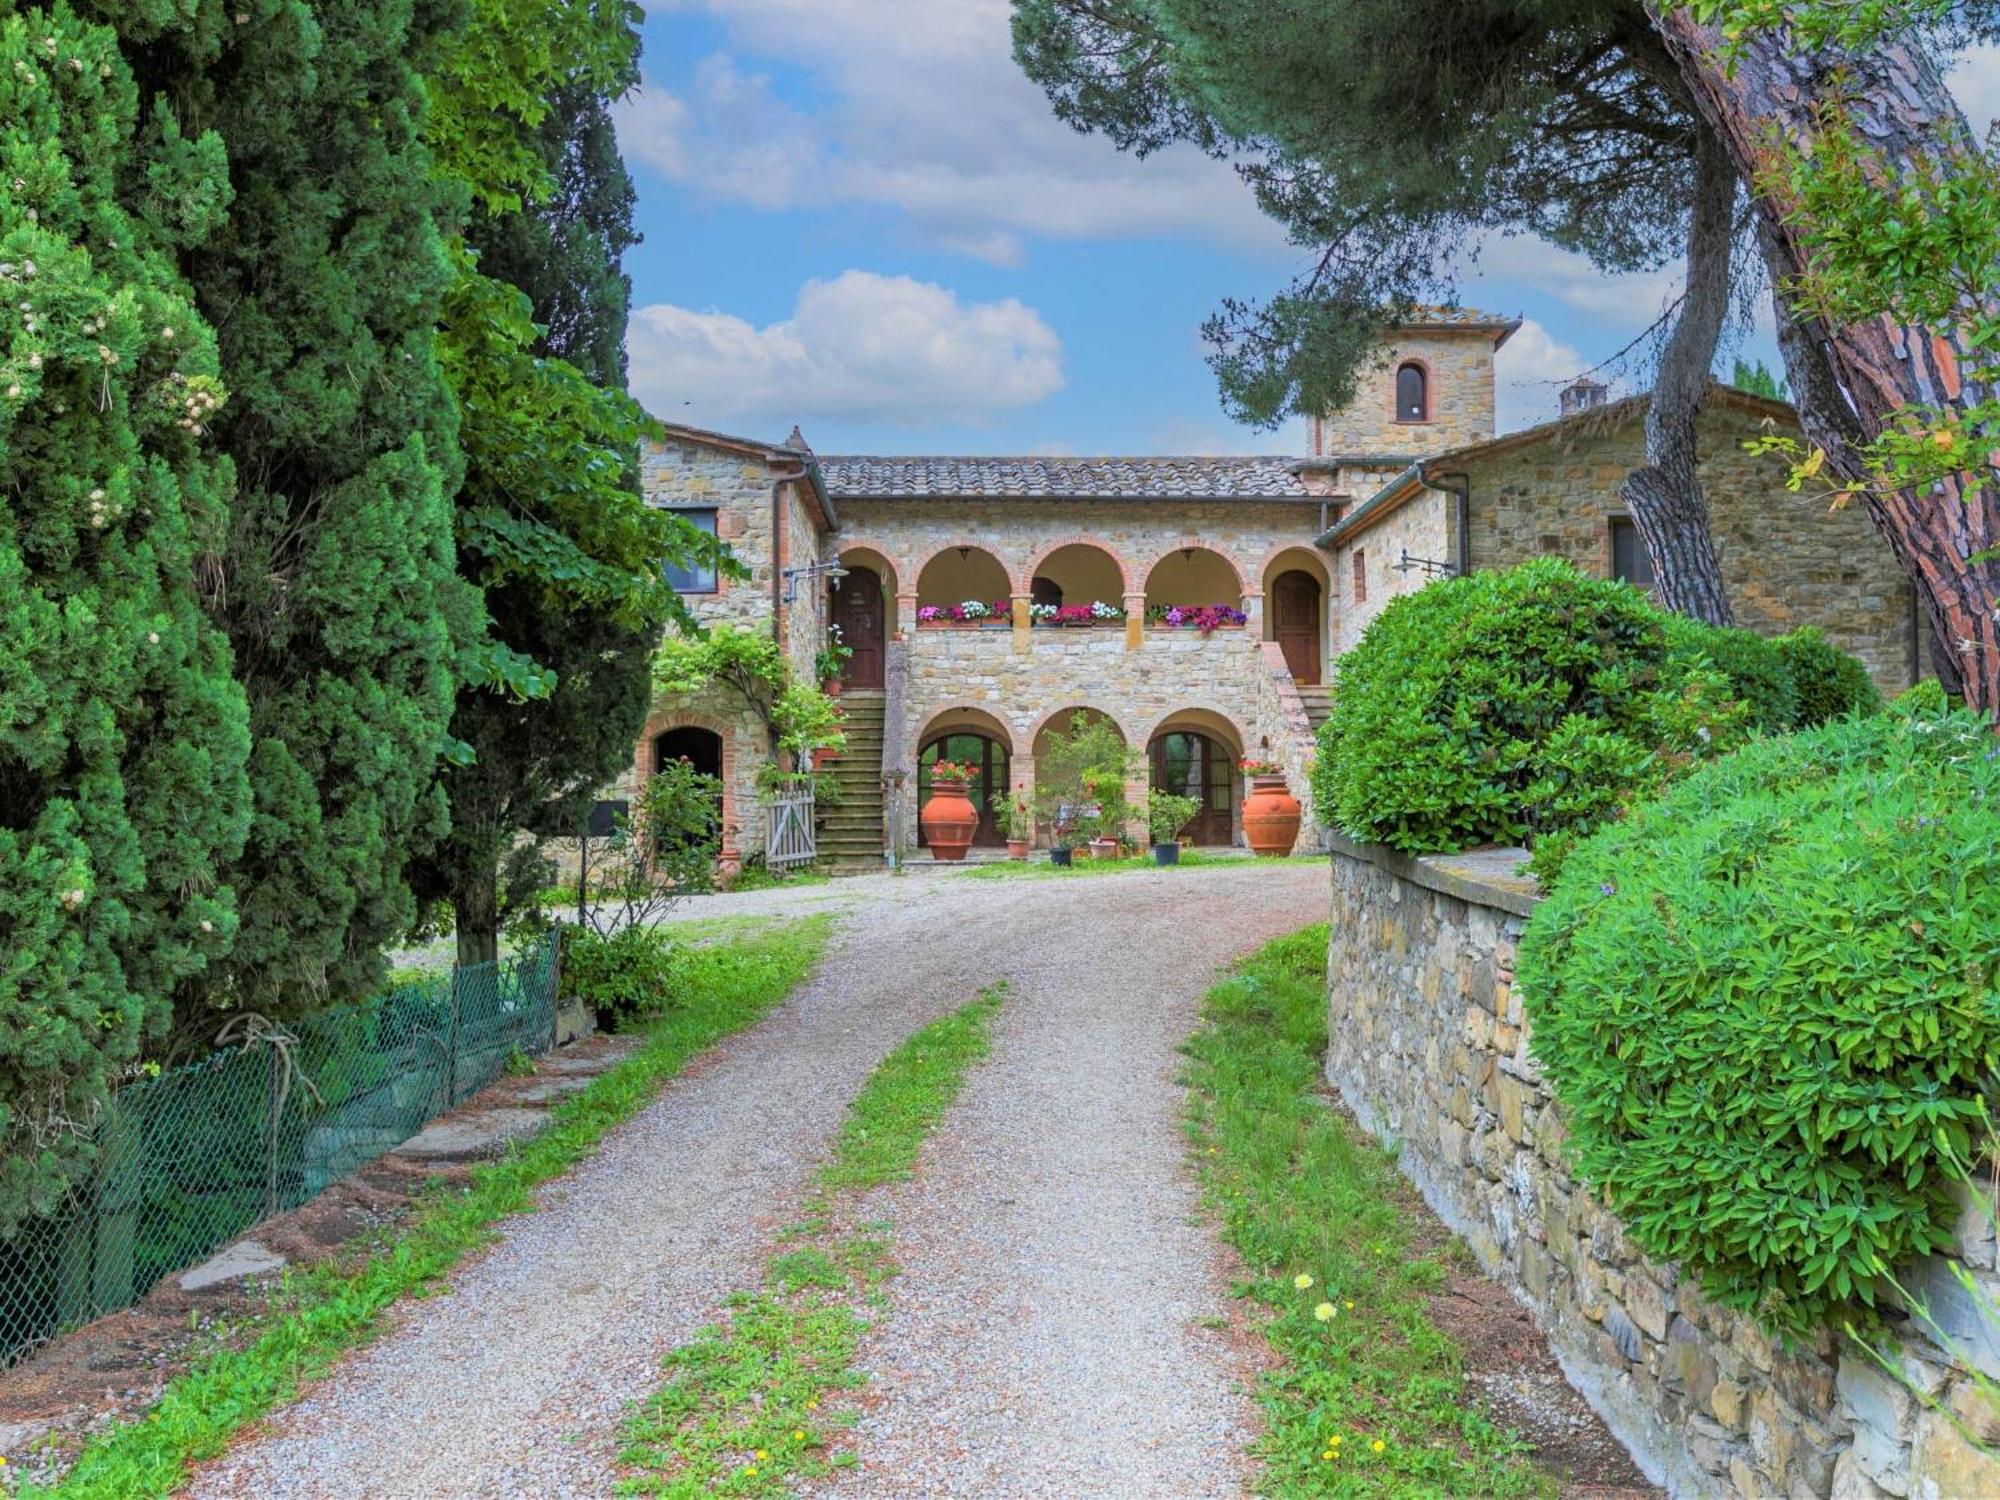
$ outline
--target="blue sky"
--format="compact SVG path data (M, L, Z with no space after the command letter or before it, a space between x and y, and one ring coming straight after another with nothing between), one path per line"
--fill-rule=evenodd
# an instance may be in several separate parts
M1224 296L1259 298L1283 286L1301 261L1226 166L1176 148L1142 162L1063 126L1009 58L1006 0L678 0L647 6L643 89L620 108L620 141L638 187L643 244L629 255L635 311L629 338L633 391L660 417L778 440L797 422L819 452L1146 453L1301 452L1303 423L1262 432L1232 424L1221 410L1197 331ZM1552 416L1558 383L1612 355L1654 320L1673 291L1678 269L1610 280L1553 247L1518 239L1487 244L1460 300L1527 320L1501 356L1498 397L1503 430ZM1961 74L1961 92L1983 125L2000 70L1984 55ZM1772 358L1768 336L1744 333L1742 352ZM1642 365L1623 371L1623 385L1645 382Z

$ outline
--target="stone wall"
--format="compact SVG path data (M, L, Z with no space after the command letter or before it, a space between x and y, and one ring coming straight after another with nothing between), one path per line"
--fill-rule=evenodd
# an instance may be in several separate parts
M1912 595L1902 570L1858 504L1831 511L1822 499L1786 492L1784 460L1745 453L1743 443L1762 433L1765 411L1711 400L1701 417L1699 474L1711 515L1711 529L1737 623L1768 635L1815 623L1838 645L1862 659L1885 694L1900 692L1911 683ZM1501 568L1544 554L1562 554L1597 576L1610 576L1610 520L1629 515L1620 493L1625 474L1644 460L1643 411L1621 402L1626 418L1607 431L1585 423L1541 441L1466 462L1471 481L1470 557L1475 568ZM1446 512L1450 498L1435 494L1413 503Z
M1458 330L1410 330L1396 333L1382 360L1359 371L1354 400L1343 410L1311 422L1313 455L1388 454L1419 458L1491 438L1495 430L1494 333L1490 327ZM1398 367L1413 359L1428 370L1431 421L1418 423L1398 421L1395 388Z
M1562 1154L1563 1124L1532 1055L1529 1023L1512 988L1514 948L1536 897L1515 850L1416 860L1334 839L1327 1076L1365 1126L1398 1146L1398 1165L1483 1265L1532 1311L1567 1374L1654 1479L1674 1495L1759 1500L1774 1496L1954 1500L2000 1495L2000 1465L1966 1440L1953 1416L1984 1443L2000 1439L2000 1415L1977 1390L1964 1360L2000 1378L2000 1331L1940 1260L1920 1266L1914 1279L1958 1357L1906 1323L1898 1326L1906 1386L1836 1334L1787 1351L1748 1318L1716 1307L1671 1266L1642 1257L1614 1218L1571 1175ZM1962 1217L1957 1252L1991 1304L2000 1301L1991 1220L1972 1207Z
M1335 547L1333 559L1336 600L1335 652L1340 654L1356 646L1369 623L1396 597L1420 589L1438 575L1416 565L1400 572L1396 565L1403 556L1456 565L1453 498L1431 490L1420 490L1414 498L1398 507L1351 541ZM1365 589L1357 588L1357 558L1365 579Z

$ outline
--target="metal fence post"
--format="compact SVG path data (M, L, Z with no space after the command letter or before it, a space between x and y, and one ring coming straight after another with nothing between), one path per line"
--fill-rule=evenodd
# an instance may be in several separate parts
M267 1094L265 1188L264 1214L268 1216L279 1211L278 1190L278 1165L282 1099L283 1061L277 1045L267 1045Z

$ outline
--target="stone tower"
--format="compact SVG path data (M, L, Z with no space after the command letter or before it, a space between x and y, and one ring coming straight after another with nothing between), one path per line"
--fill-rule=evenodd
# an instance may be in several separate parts
M1495 397L1494 354L1520 325L1519 320L1463 308L1422 307L1388 336L1382 358L1360 372L1354 402L1311 423L1312 456L1366 468L1401 467L1414 460L1495 436Z

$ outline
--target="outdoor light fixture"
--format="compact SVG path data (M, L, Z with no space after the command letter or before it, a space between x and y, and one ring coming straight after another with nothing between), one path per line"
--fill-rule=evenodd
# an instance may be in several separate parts
M823 577L829 580L837 590L841 580L848 576L848 571L839 561L827 563L819 563L803 567L787 568L781 571L785 586L782 602L789 605L795 601L798 581Z
M1404 547L1399 561L1392 565L1395 571L1406 573L1414 569L1420 570L1428 576L1437 577L1455 576L1457 570L1451 563L1422 558L1414 557Z
M963 561L969 556L970 547L966 545L961 545L956 548L960 560Z

